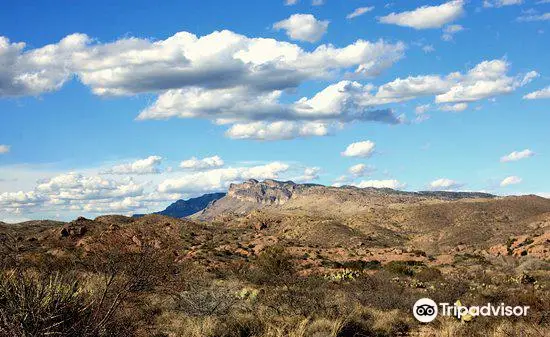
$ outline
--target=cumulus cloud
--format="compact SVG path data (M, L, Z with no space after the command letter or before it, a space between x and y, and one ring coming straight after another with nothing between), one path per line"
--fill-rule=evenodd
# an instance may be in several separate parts
M361 177L370 174L376 170L374 166L363 164L358 164L350 167L348 170L349 173L356 177Z
M523 99L533 100L536 99L546 99L550 98L550 86L547 87L537 91L532 92L523 96Z
M279 162L273 162L265 165L249 167L223 168L189 174L176 178L168 179L159 184L158 191L162 193L198 192L203 193L228 189L229 184L249 179L277 179L279 175L289 169L289 165Z
M348 157L361 157L365 158L370 157L374 153L375 147L375 143L371 141L367 140L368 141L363 141L350 144L342 154L343 156Z
M251 38L225 30L199 37L187 32L179 32L166 39L155 41L133 37L120 39L109 43L100 43L82 34L73 34L54 44L26 51L24 43L12 43L4 37L0 42L0 63L7 65L0 70L0 97L37 94L58 89L70 78L75 77L90 88L97 95L133 95L141 93L159 93L157 100L139 114L138 119L199 118L209 119L218 124L234 124L227 134L235 138L289 138L288 134L281 136L262 136L266 131L284 125L284 129L295 135L326 135L330 129L338 129L341 124L357 120L397 124L403 121L388 109L372 110L373 99L367 100L371 86L348 81L343 81L329 86L312 97L305 97L293 103L287 103L282 96L285 90L295 88L306 81L320 79L327 80L344 74L371 77L379 74L403 57L405 46L402 42L388 43L382 40L372 42L360 40L341 49L331 45L322 45L311 51L306 51L297 45L272 39ZM243 134L239 131L252 127L256 132Z
M522 178L521 178L517 176L510 176L503 179L500 184L501 187L506 187L512 185L518 184L522 182Z
M374 8L374 6L370 6L368 7L360 7L356 9L351 13L346 16L347 19L352 19L360 16L373 10Z
M10 152L10 146L6 145L4 145L0 144L0 154L5 154Z
M421 97L435 95L435 103L468 103L509 93L529 83L540 75L535 71L531 71L525 74L512 77L508 75L510 64L506 61L498 60L482 61L465 73L455 72L451 73L446 76L436 75L430 75L410 76L406 78L398 78L391 82L381 85L375 94L370 96L362 95L372 105L378 105L388 103L405 101ZM464 105L458 105L457 107L464 107Z
M391 82L385 84L379 87L375 97L380 100L384 100L388 102L398 102L413 99L419 97L444 93L452 87L452 83L448 80L438 75L425 75L423 76L410 76L404 79L398 78Z
M445 178L441 178L431 182L429 186L431 190L437 190L450 191L459 189L465 185L454 180Z
M314 181L319 179L319 173L321 169L318 167L307 167L306 169L305 167L303 174L300 176L291 179L295 182L300 183L306 183Z
M23 42L10 42L6 37L0 37L0 63L4 65L0 70L0 96L38 95L44 92L57 90L74 75L97 95L131 95L141 93L193 87L215 89L245 86L256 92L263 92L297 87L303 81L314 78L324 78L334 71L356 67L358 72L372 77L403 57L404 47L402 43L390 44L383 41L371 42L360 40L344 48L336 48L331 45L323 45L310 52L305 51L297 45L272 39L251 38L225 30L199 37L189 32L179 32L164 40L153 41L134 37L123 38L109 43L98 43L84 34L69 35L57 43L26 51Z
M324 5L325 1L323 0L312 0L312 6L320 6Z
M18 192L8 192L0 193L0 208L5 208L18 209L27 207L34 206L46 200L45 196L44 196L33 191L27 192L20 191Z
M310 42L312 43L320 40L327 31L329 24L329 20L317 20L312 14L294 14L287 19L278 22L273 25L273 28L277 30L285 30L287 35L294 40Z
M401 189L406 187L406 183L405 185L397 180L393 179L391 180L366 180L362 181L355 185L356 186L360 188L367 188L371 187L376 188L382 188Z
M30 186L24 183L19 188L12 186L12 191L0 192L0 217L10 214L50 214L53 210L64 215L71 214L96 214L115 213L120 214L145 213L157 210L178 199L199 195L208 191L222 191L228 188L229 184L249 179L287 179L298 171L283 162L272 162L262 165L247 165L224 168L216 168L199 171L184 171L164 172L163 175L126 177L104 175L93 173L100 170L91 169L86 173L69 172L54 175L49 178L39 180L36 184ZM307 167L303 170L302 181L312 181L318 178L319 167ZM50 172L34 172L34 176L44 176Z
M285 0L285 5L288 6L294 5L298 3L298 0Z
M197 171L221 167L224 165L224 161L218 156L211 156L213 157L208 157L201 159L197 159L195 156L187 160L182 161L179 166L180 168L189 170L193 170Z
M173 117L184 118L202 118L216 121L219 124L234 124L226 133L229 138L240 139L259 139L263 140L288 139L300 136L324 136L337 129L344 123L355 121L366 121L400 125L403 121L389 109L372 110L373 105L385 103L389 100L375 98L371 92L373 86L350 81L342 81L327 87L312 97L304 97L292 103L280 103L281 91L257 95L244 88L210 90L202 89L187 89L171 90L161 95L154 104L141 112L138 119L164 119Z
M424 6L411 11L390 14L379 18L379 22L387 24L393 24L405 27L410 27L416 29L422 29L439 28L446 24L454 21L460 17L464 12L463 6L465 1L459 0L455 0L436 6Z
M329 134L330 125L318 122L303 122L281 121L277 121L275 122L261 122L241 123L235 124L225 133L229 138L236 139L267 140L284 140L293 139L299 137L324 136Z
M0 36L0 71L0 97L4 97L28 95L36 95L57 90L70 78L73 72L73 58L76 53L82 52L90 41L86 35L80 34L73 34L64 38L57 43L24 52L26 46L25 42L11 42L8 38Z
M500 161L504 163L506 162L510 162L517 161L535 156L535 152L534 152L529 149L524 149L526 150L518 151L514 151L500 158Z
M483 61L470 70L466 74L452 73L447 77L447 81L452 84L449 90L436 96L436 103L463 103L477 101L482 99L510 93L522 86L528 83L538 76L538 73L531 71L521 77L511 77L507 75L509 67L509 63L503 60L494 60L490 61Z
M129 178L117 180L95 175L87 175L72 172L60 174L38 182L31 191L5 192L0 194L0 212L6 212L12 214L23 213L28 214L38 211L47 212L54 209L58 212L97 212L101 213L119 211L129 211L137 206L142 207L147 202L144 192L145 184L137 182Z
M129 163L118 165L113 167L109 170L105 171L105 173L110 174L118 174L122 175L135 174L141 175L146 174L156 174L160 173L159 165L160 165L162 161L162 157L158 156L149 156L148 158L142 159Z

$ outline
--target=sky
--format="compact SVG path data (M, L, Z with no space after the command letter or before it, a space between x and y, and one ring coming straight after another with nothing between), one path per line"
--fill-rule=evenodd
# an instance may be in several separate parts
M21 1L4 3L0 16L0 221L11 222L45 218L67 220L80 216L141 213L161 210L175 200L225 190L232 184L249 179L278 179L338 186L385 187L409 191L428 190L483 191L500 195L535 194L550 198L550 131L550 0L425 1L321 0L239 0L226 2L212 0L146 1Z

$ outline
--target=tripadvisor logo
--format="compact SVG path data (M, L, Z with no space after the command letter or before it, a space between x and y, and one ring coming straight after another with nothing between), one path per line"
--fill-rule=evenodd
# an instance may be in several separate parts
M464 306L460 301L456 301L454 304L444 303L437 304L436 302L428 298L424 298L417 300L413 307L413 314L416 319L423 323L428 323L433 321L439 313L443 316L453 316L463 321L470 321L478 316L503 316L507 317L516 316L526 316L529 308L529 306L508 306L503 303L496 305L489 303L483 306Z

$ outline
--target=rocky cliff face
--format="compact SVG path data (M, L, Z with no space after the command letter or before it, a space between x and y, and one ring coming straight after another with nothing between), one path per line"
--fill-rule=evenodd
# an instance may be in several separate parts
M256 203L262 205L283 205L291 199L298 185L290 181L285 182L281 182L273 180L266 180L262 182L252 179L240 184L231 184L227 193L227 197L236 199L242 201Z

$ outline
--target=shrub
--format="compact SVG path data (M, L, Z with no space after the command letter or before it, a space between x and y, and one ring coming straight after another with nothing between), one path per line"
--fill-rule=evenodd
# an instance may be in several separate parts
M10 272L0 274L0 335L15 336L40 336L51 335L74 336L103 336L108 326L111 330L117 329L113 325L115 313L120 303L120 296L116 296L107 302L109 288L98 294L84 290L79 281L73 276L59 273L55 273L48 277L39 274L27 272Z
M395 274L403 275L408 276L412 276L414 275L414 271L410 264L405 261L391 261L383 267L385 268L385 269Z
M288 282L290 277L294 274L294 270L292 262L292 257L280 246L270 246L260 253L254 264L255 270L252 271L254 275L250 275L256 283L276 284Z
M174 297L176 305L176 309L185 313L190 316L202 316L227 315L238 300L238 296L235 291L219 286L214 285L208 288L194 288L190 290L178 293Z
M419 272L416 274L416 278L420 281L423 282L427 282L436 281L442 279L442 274L440 270L436 268L429 267L424 269L423 269Z

